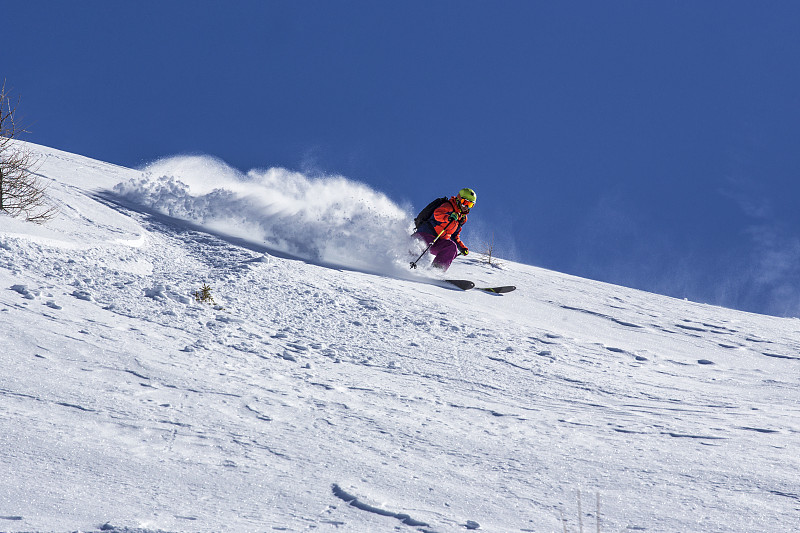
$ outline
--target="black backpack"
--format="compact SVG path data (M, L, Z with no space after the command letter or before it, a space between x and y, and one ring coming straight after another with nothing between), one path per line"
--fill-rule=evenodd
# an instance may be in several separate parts
M416 230L429 219L431 218L435 209L439 207L442 203L449 201L449 197L443 197L435 199L431 202L424 208L420 212L414 220L415 228Z

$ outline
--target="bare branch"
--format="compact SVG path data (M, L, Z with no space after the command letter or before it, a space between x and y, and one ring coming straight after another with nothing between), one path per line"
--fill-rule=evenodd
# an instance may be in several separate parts
M39 162L25 145L14 139L25 131L18 124L15 118L20 99L14 103L10 98L4 82L0 91L0 212L15 217L23 216L28 221L40 224L52 219L57 213L57 209L49 204L45 193L46 189L35 172Z
M492 233L489 241L485 241L484 246L483 257L481 261L497 268L501 268L503 265L503 263L497 260L495 253L494 233Z

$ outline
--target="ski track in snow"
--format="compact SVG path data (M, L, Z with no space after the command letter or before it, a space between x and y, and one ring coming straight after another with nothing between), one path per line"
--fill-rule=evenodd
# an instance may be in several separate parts
M478 258L460 259L449 274L487 284L516 284L517 292L502 296L448 290L437 285L324 266L273 252L267 247L129 205L104 192L140 173L36 146L47 158L41 169L63 211L55 228L33 229L15 221L0 229L0 335L4 347L0 377L0 531L9 531L381 531L556 531L576 529L577 493L600 494L602 531L789 531L800 528L798 472L800 322L737 312L601 284L510 262L502 270L485 266ZM190 296L206 282L218 306L198 303ZM585 524L596 520L592 506L584 503Z

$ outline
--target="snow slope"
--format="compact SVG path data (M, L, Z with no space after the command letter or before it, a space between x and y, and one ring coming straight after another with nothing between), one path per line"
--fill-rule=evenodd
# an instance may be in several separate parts
M43 158L40 171L61 214L44 228L0 216L0 531L468 531L633 531L664 532L715 531L768 532L800 530L800 406L800 322L719 308L580 279L509 261L500 269L484 265L477 253L458 260L449 274L487 284L516 284L519 290L505 296L456 291L406 270L408 211L366 187L339 177L313 178L279 169L242 174L210 158L173 158L136 171L29 144ZM208 282L218 306L195 302L191 294Z

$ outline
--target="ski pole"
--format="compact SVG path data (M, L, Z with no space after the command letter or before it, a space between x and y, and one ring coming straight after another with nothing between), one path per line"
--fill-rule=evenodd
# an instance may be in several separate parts
M426 248L418 258L414 261L410 263L410 268L414 269L417 268L417 263L428 251L438 240L444 233L446 228L444 228Z

